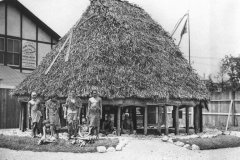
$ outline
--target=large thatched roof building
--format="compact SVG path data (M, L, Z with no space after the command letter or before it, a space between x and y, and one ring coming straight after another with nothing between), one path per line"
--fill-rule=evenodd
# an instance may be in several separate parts
M55 93L60 97L66 97L69 90L75 89L80 97L88 97L91 91L92 87L97 87L100 95L107 101L110 100L116 105L123 105L128 100L134 100L134 104L129 103L125 105L143 104L147 106L146 101L151 104L188 105L194 105L201 100L206 98L207 92L205 86L200 80L198 76L183 56L181 52L167 32L142 9L137 6L124 1L116 0L91 0L91 3L81 18L59 42L46 56L36 70L19 85L14 92L15 95L28 95L30 92L35 91L45 97ZM183 102L192 102L183 104Z

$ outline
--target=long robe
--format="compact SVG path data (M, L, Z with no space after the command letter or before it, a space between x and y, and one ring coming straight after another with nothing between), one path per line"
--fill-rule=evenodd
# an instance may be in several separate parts
M90 97L88 104L89 102L88 110L89 126L92 127L100 127L100 122L102 110L101 106L100 102L101 104L101 98L99 97L96 98L92 97L91 99Z

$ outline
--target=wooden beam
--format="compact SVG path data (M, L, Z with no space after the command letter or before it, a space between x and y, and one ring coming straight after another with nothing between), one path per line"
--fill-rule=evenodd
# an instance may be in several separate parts
M165 130L165 135L168 135L169 131L168 130L168 121L167 123L168 119L167 110L167 106L164 106L164 116Z
M172 127L175 128L176 126L176 116L175 112L176 114L176 109L174 105L172 112L172 116L173 120L172 123Z
M121 124L121 108L122 107L118 106L117 117L117 136L120 136L121 134L121 126L120 128Z
M158 106L158 129L159 135L161 135L161 131L162 117L162 107L160 106Z
M201 105L199 108L199 121L200 125L199 123L200 127L200 132L203 132L203 116L202 111L203 109Z
M147 106L145 106L144 109L144 135L147 135L147 127L148 117L147 110Z
M235 91L233 91L231 92L232 106L232 125L235 126L236 126L236 118L235 114L236 110L235 105Z
M184 109L186 109L185 114L186 118L185 116L186 124L186 132L189 136L189 108L187 105L186 108Z
M175 113L174 119L175 121L175 135L179 135L179 107L177 106L175 106L175 111L174 109Z

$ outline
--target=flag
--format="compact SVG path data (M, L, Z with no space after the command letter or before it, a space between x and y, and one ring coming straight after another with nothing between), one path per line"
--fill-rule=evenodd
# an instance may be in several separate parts
M187 23L188 19L186 19L185 23L180 35L180 40L178 44L178 47L180 45L182 38L185 33L187 33Z

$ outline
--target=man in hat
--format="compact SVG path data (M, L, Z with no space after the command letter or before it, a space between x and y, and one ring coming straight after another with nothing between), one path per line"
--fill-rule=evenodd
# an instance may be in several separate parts
M67 99L66 100L66 105L65 103L66 108L66 112L67 110L65 117L67 118L68 128L68 139L70 139L73 133L75 138L76 137L78 132L78 122L80 119L82 104L82 103L81 99L76 96L76 93L73 89L69 94Z
M36 92L32 92L31 95L31 99L28 103L27 105L28 107L28 111L29 119L31 120L32 130L32 137L35 138L36 136L36 132L38 128L38 124L40 120L42 115L40 109L40 101L41 100L37 99L37 95ZM42 130L39 131L42 133Z
M96 89L95 89L93 90L92 91L92 96L93 97L89 98L88 102L87 117L89 122L89 126L91 130L93 130L95 135L98 137L100 126L100 119L102 119L102 99L99 97Z
M55 93L53 96L52 95L48 101L46 101L46 119L49 120L50 126L51 136L54 137L52 136L56 135L57 140L59 136L58 137L58 132L61 126L60 123L59 112L60 104L58 100L57 101L57 96Z

